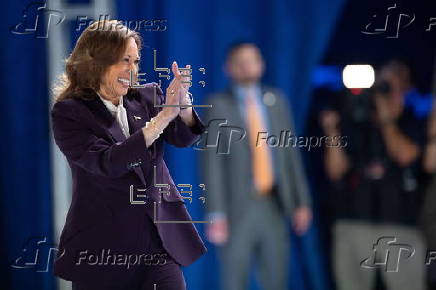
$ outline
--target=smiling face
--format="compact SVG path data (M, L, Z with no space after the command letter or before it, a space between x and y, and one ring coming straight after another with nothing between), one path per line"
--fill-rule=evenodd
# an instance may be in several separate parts
M138 71L139 59L139 54L138 47L133 36L127 39L126 49L121 58L118 62L108 67L102 78L99 92L102 97L111 101L113 104L118 105L119 99L123 96L127 94L129 88L130 80L130 73L131 69L134 73L135 77Z

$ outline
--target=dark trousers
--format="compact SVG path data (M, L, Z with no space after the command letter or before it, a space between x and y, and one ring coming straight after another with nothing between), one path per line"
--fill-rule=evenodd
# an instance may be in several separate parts
M133 290L185 290L186 286L183 274L180 265L171 258L164 248L156 227L151 218L147 216L146 225L146 230L150 237L150 245L148 248L148 253L159 253L160 257L165 257L164 260L157 261L151 265L142 265L136 269L131 274L129 279L116 279L116 277L112 277L111 281L92 281L88 280L84 281L72 281L72 286L73 290L122 290L126 289Z

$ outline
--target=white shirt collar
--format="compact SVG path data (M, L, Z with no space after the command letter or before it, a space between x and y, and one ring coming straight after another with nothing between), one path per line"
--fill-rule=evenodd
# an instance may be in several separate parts
M123 105L123 97L120 98L118 106L116 106L110 101L103 98L97 93L102 101L113 117L115 117L123 133L126 137L130 136L129 131L129 127L127 117L127 112Z
M101 97L101 96L98 92L97 94L104 104L108 109L111 113L117 113L117 111L123 107L123 97L120 97L118 106L116 106L110 101Z

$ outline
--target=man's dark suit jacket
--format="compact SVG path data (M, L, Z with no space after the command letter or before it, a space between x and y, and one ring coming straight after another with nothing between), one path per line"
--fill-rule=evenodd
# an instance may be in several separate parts
M200 154L203 171L203 178L208 187L208 197L207 209L208 213L221 213L227 215L230 223L239 222L247 212L240 209L256 196L252 176L252 160L250 152L249 138L245 137L230 144L228 154L218 154L216 148L205 150ZM275 162L275 176L278 193L278 200L283 214L289 215L297 208L302 206L311 207L311 201L301 156L299 148L279 146L270 148ZM228 140L232 140L233 131L228 128L243 128L247 133L248 127L244 118L241 113L236 93L230 89L220 93L215 94L208 99L206 103L212 105L213 109L205 111L205 119L208 123L212 120L226 120L226 125L220 127L216 126L207 128L207 133L203 135L210 139L212 145L219 135L218 146L222 143L227 144ZM287 130L295 135L291 112L285 99L278 90L262 86L261 88L262 98L265 108L267 120L269 124L268 135L274 135L279 137L283 130Z
M111 253L141 255L150 243L146 221L152 210L146 210L147 206L152 207L156 204L156 220L161 221L183 221L192 220L163 160L164 142L180 147L190 146L205 129L195 112L195 126L187 127L179 117L172 121L153 145L147 148L141 128L162 109L154 106L155 95L159 104L163 104L164 97L159 87L153 83L143 88L130 91L123 99L123 104L126 109L131 137L125 138L116 120L107 109L96 93L90 90L84 93L87 100L76 98L68 99L56 102L51 112L54 137L57 145L66 157L72 172L73 195L71 204L60 240L59 246L60 252L54 266L55 274L67 280L93 279L104 278L123 268L91 265L84 263L77 264L81 252L96 253L109 249ZM207 250L192 223L155 223L164 248L175 261L185 267L201 256ZM131 185L136 197L146 193L145 205L131 204L130 199L130 191ZM170 184L169 192L162 192L153 184ZM143 193L137 189L147 189Z

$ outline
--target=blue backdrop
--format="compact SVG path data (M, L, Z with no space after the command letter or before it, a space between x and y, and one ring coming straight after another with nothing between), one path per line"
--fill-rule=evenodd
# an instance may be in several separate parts
M297 133L303 131L310 98L310 75L325 49L344 0L242 1L229 0L215 1L120 1L115 1L118 20L152 19L166 19L166 32L142 32L145 43L142 66L148 81L159 80L152 69L152 49L157 49L159 66L168 67L172 60L177 60L180 65L191 64L195 71L193 92L196 104L201 104L208 93L226 87L227 81L222 70L226 49L230 43L240 40L250 40L258 43L268 64L264 81L283 90L289 98L294 110ZM52 210L51 175L49 145L48 100L47 52L47 39L38 39L31 35L19 35L10 33L9 28L22 20L22 10L31 2L19 0L3 3L6 12L1 19L2 34L0 56L3 67L0 80L3 96L0 108L2 140L1 152L0 243L2 283L8 289L55 289L51 273L39 273L32 269L16 269L9 266L20 255L24 243L32 236L52 236ZM316 225L303 239L293 239L291 277L292 289L326 289L325 266L319 249ZM218 289L218 262L215 249L209 244L210 253L184 271L190 289ZM168 148L166 157L175 181L181 183L199 184L196 152L191 148L181 150ZM190 211L195 219L203 218L201 204L193 204ZM203 89L197 82L202 79L207 85ZM197 71L199 67L206 68L206 75Z

